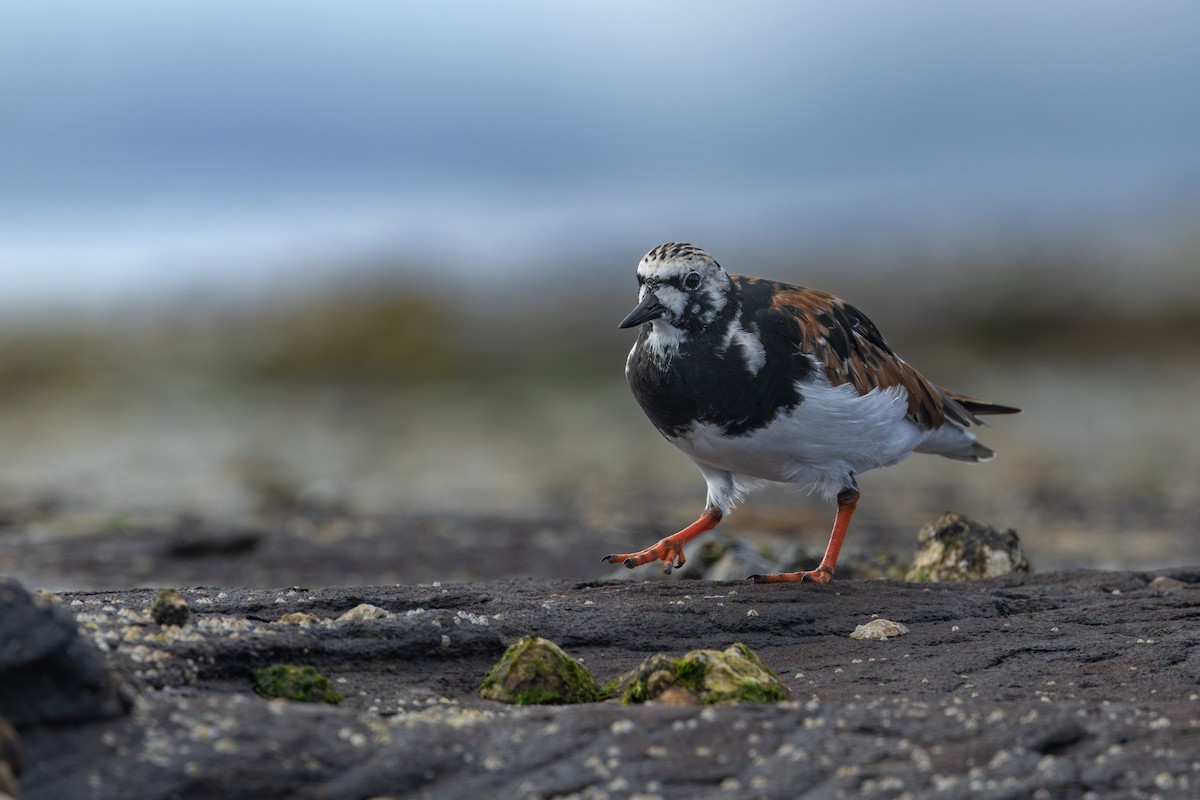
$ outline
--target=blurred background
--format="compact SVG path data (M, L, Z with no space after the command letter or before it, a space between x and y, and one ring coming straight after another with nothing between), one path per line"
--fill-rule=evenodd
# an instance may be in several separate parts
M600 556L648 545L692 520L705 502L701 476L645 422L624 383L623 362L634 335L615 326L635 301L634 265L660 241L693 241L730 270L828 289L863 308L907 359L943 386L1026 409L981 432L1001 458L978 468L920 456L900 467L867 475L847 550L911 553L918 528L949 508L1017 530L1036 569L1200 564L1194 486L1200 471L1200 103L1199 5L1181 2L607 3L111 3L93 5L5 3L0 24L0 571L46 587L221 584L322 585L536 575L619 576ZM721 527L773 556L798 541L818 558L834 511L817 497L772 489L755 496Z

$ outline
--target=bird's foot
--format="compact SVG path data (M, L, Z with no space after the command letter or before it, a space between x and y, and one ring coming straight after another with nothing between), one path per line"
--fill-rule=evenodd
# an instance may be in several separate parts
M670 575L673 570L682 567L686 561L681 542L673 541L673 537L666 537L653 546L637 552L628 554L613 554L603 557L603 561L609 563L623 563L625 567L632 568L656 561L663 561L663 573Z
M813 570L801 572L758 574L749 576L749 580L756 583L774 583L811 582L819 584L830 584L833 579L833 570L822 566Z

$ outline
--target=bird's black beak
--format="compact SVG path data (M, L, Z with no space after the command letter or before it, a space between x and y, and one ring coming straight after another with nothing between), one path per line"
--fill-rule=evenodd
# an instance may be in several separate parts
M633 327L661 317L667 311L653 293L648 293L641 301L620 323L618 327L622 329Z

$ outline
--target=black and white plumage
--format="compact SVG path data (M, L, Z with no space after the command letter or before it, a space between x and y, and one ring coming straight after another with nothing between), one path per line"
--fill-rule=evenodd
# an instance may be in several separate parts
M817 488L838 502L838 515L823 564L809 572L754 577L761 581L831 580L842 539L859 496L855 474L895 463L918 451L970 462L989 460L995 453L978 442L970 426L981 424L977 415L1017 412L1015 408L986 403L937 387L894 353L872 322L856 308L825 292L727 273L708 253L691 244L667 243L652 249L638 264L639 303L619 327L642 326L626 364L626 377L639 404L661 434L693 459L708 484L705 513L692 525L643 551L605 557L630 567L661 560L667 573L684 562L682 544L716 525L747 492L769 481Z

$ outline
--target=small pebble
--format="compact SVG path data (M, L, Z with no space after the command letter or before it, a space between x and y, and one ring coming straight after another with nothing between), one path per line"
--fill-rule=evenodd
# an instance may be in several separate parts
M1174 590L1182 588L1187 585L1185 582L1159 574L1147 584L1147 588L1158 590Z
M376 606L364 603L357 606L347 611L337 618L337 622L374 620L391 616L390 612Z
M190 612L186 599L177 591L173 589L164 589L156 595L150 608L151 617L161 626L177 626L181 627L187 624Z

